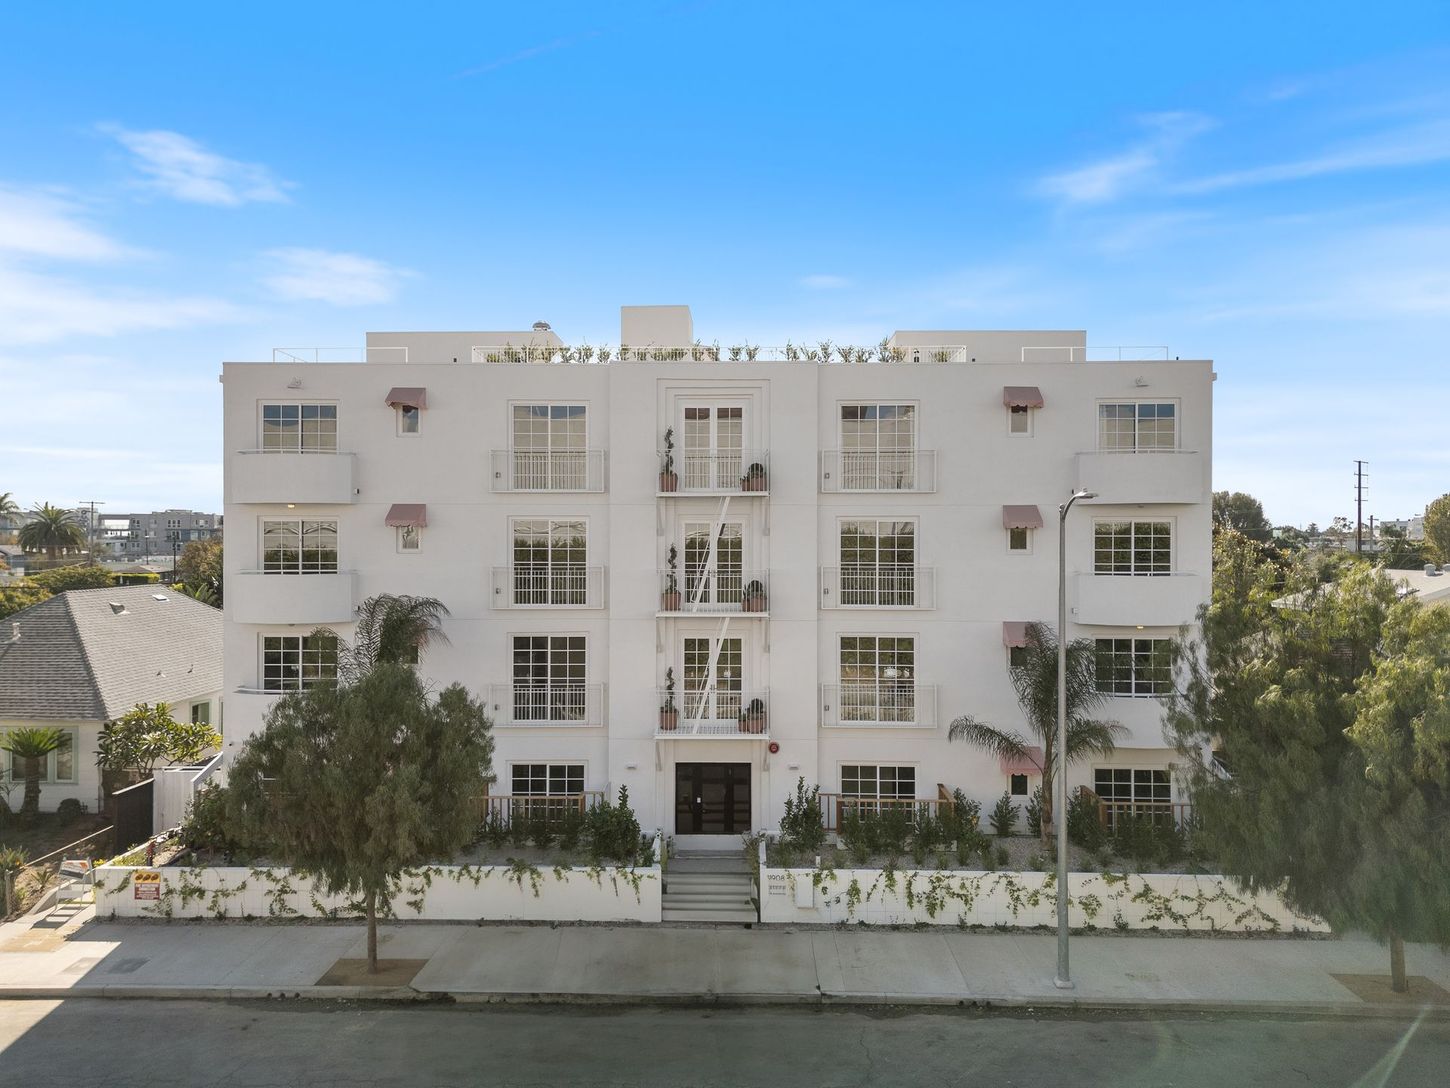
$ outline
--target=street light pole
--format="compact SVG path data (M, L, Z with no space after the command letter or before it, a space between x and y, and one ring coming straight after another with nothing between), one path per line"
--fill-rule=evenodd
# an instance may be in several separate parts
M1068 885L1067 798L1066 658L1067 653L1066 554L1066 518L1076 500L1097 498L1097 494L1086 490L1077 490L1059 508L1059 552L1057 690L1056 753L1055 765L1056 783L1054 806L1054 829L1057 841L1057 964L1055 986L1060 989L1072 989L1074 985L1070 978L1068 940Z

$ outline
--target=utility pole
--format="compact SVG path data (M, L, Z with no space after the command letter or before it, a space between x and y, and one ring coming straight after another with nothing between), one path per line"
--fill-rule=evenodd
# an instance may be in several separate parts
M1356 467L1356 502L1355 549L1356 555L1361 554L1363 542L1363 516L1362 511L1365 486L1364 482L1365 478L1364 467L1368 462L1356 459L1355 463Z
M82 507L89 507L90 515L87 525L88 533L88 565L95 565L95 534L97 522L96 506L107 504L103 501L97 500L81 500L78 505Z
M1375 543L1375 530L1374 532L1375 515L1371 514L1369 518L1369 540L1371 551L1378 554L1378 549Z

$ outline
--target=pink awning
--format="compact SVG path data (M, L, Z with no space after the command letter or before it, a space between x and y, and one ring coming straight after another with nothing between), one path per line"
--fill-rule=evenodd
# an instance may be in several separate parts
M1000 759L1000 765L1002 773L1010 775L1016 774L1041 775L1044 758L1043 749L1039 746L1028 746L1022 758L1016 758L1005 756Z
M1043 526L1043 519L1039 508L1035 505L1003 505L1002 510L1002 520L1004 529L1037 529Z
M1044 404L1043 395L1038 387L1005 386L1003 393L1003 402L1006 407L1042 408Z
M385 524L392 527L409 526L420 528L427 526L426 504L398 503L391 505L385 520Z
M1003 644L1010 648L1023 647L1027 645L1027 629L1030 621L1004 621L1002 625L1002 632Z
M410 407L418 409L426 409L426 389L421 387L395 387L389 391L385 402L391 407Z

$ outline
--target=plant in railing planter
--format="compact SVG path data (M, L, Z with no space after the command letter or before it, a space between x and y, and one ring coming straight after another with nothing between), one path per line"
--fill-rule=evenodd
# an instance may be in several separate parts
M671 544L667 559L667 569L664 588L661 599L661 611L668 612L676 612L681 610L682 602L682 595L679 588L677 569L678 551L675 545Z
M660 727L662 731L675 731L678 726L679 714L675 698L675 679L673 668L667 668L665 692L660 711Z
M767 490L767 474L764 465L759 462L755 462L750 465L741 479L741 490L748 492L763 492Z
M759 698L753 698L742 711L739 717L740 732L755 734L760 734L765 731L766 723L766 711L764 701Z
M674 467L674 457L673 428L669 427L664 434L664 447L659 480L659 489L661 493L672 493L678 490L678 477Z
M612 355L611 349L601 346L597 353L600 364L607 364L610 362Z
M739 361L743 353L743 346L739 345L733 345L729 347L728 352L730 361Z
M747 612L765 612L767 605L767 598L764 584L758 580L753 580L744 587L742 595L742 611Z
M751 345L747 344L744 348L745 354L747 361L755 361L759 353L759 345Z

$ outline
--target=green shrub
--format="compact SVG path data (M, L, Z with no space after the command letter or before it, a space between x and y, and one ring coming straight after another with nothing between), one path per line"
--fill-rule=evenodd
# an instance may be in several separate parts
M85 812L85 807L77 798L64 798L58 804L56 810L57 819L63 824L68 825L74 824L81 819Z
M530 829L530 823L527 806L516 803L510 815L507 827L507 838L510 845L516 848L524 846L528 841Z
M1068 835L1069 841L1092 853L1102 849L1108 839L1108 833L1101 820L1098 800L1094 795L1080 790L1069 799L1067 814Z
M840 822L839 837L854 862L859 865L866 862L874 850L876 837L874 824L875 814L864 810L857 804L846 804Z
M1112 835L1112 847L1115 854L1122 858L1131 860L1138 868L1150 863L1156 858L1159 848L1158 832L1151 817L1146 815L1128 812L1115 813Z
M1004 867L1010 863L1010 855L1006 847L1002 845L998 845L995 850L995 861L997 867Z
M876 820L878 849L892 860L905 851L913 830L913 814L910 805L888 805L877 814Z
M1012 802L1010 794L1004 791L991 812L990 821L994 833L998 838L1010 836L1015 830L1019 807Z
M508 827L507 822L498 811L490 807L478 829L478 838L494 849L502 848L508 837Z
M591 856L598 863L610 858L622 864L633 864L640 853L641 831L638 821L629 804L627 787L621 786L617 805L612 803L606 798L588 812L585 819L584 837Z
M533 816L528 822L528 832L529 838L533 845L541 850L545 850L553 845L557 837L556 826L559 820L544 811Z
M820 850L825 845L826 835L818 785L807 789L802 775L798 780L794 797L787 796L785 800L785 812L780 823L780 844L786 851L810 854Z
M928 857L941 846L946 836L945 829L940 821L933 817L930 811L924 807L915 820L911 838L911 850L914 861L919 865L924 864Z
M1025 809L1027 834L1035 838L1042 838L1042 821L1043 813L1042 794L1040 786L1030 796Z
M557 824L557 830L560 847L565 850L572 851L578 848L584 828L585 819L583 813L578 809L571 806L562 815Z
M110 588L113 584L111 576L102 566L71 565L42 571L29 575L26 580L29 584L56 594L71 590L82 589Z
M227 812L228 794L226 787L216 784L206 784L197 790L179 829L179 836L184 846L196 850L213 850L228 856L236 851L237 845L229 833L231 822Z

